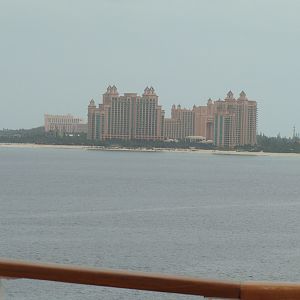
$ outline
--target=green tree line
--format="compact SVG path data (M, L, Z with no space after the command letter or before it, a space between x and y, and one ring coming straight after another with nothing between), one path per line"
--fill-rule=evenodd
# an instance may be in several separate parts
M71 135L61 134L55 132L49 133L45 133L44 127L36 127L38 128L13 130L6 129L0 130L0 143L28 143L39 144L62 145L80 145L93 146L114 147L143 148L177 148L186 149L190 148L203 149L216 149L216 147L210 144L203 144L194 142L190 142L183 140L175 142L154 141L134 140L127 140L91 141L87 139L87 135L84 133ZM282 153L300 153L300 141L299 137L292 138L282 137L279 135L275 137L269 137L263 134L259 134L257 137L257 145L253 146L248 146L236 147L236 151L258 151Z

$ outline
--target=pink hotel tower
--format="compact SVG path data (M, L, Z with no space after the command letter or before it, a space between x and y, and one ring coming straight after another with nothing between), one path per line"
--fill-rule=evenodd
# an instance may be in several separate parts
M243 90L236 100L233 94L230 90L224 100L220 99L216 101L209 99L206 106L195 106L191 109L182 108L178 106L173 105L171 111L171 118L166 118L161 106L158 103L158 98L153 87L146 87L141 97L136 93L126 93L120 96L115 86L109 86L103 96L103 101L97 108L92 98L88 107L88 139L95 140L121 139L128 140L159 140L174 139L179 140L194 137L213 143L218 147L225 148L232 148L238 145L256 145L257 109L257 102L252 100L248 100Z

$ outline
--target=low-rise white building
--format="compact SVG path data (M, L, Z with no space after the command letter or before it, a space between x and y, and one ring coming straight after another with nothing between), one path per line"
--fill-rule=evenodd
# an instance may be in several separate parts
M66 133L70 134L75 133L86 133L87 131L87 124L86 124L84 119L79 117L76 117L70 114L64 115L55 115L45 114L44 116L44 120L45 132L51 132Z

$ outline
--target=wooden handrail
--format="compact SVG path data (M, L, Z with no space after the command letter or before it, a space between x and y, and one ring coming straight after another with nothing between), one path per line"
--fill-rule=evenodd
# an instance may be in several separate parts
M281 283L259 282L245 282L241 284L241 290L240 299L249 300L300 300L300 284L290 283Z
M19 278L52 281L92 285L121 288L151 291L183 294L196 295L213 298L235 299L256 300L282 300L286 299L291 300L300 300L300 284L252 282L246 282L242 283L210 280L206 280L190 277L168 275L118 270L114 270L55 264L26 262L15 260L0 259L0 277Z
M64 265L58 264L30 263L21 261L0 259L0 277L24 278L29 279L56 281L70 283L93 285L131 289L184 294L196 295L200 295L208 297L239 298L240 285L237 283L219 281L201 280L197 278L178 276L173 276L151 273L133 272L118 270L113 270Z

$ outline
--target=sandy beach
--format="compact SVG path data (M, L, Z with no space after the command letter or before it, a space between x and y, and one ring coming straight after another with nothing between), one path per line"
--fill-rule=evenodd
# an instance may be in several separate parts
M35 144L17 143L0 143L0 148L26 148L47 149L85 149L90 148L90 146L72 145L53 145Z

